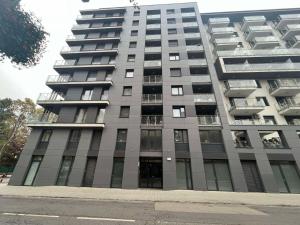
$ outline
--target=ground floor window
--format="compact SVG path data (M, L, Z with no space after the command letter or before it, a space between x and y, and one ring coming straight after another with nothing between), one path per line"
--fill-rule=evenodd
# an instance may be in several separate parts
M193 189L192 184L191 169L190 160L188 159L176 159L176 168L177 184L177 188L180 189Z
M24 185L27 186L32 186L35 180L36 175L40 166L41 162L43 158L42 156L33 156L30 167L29 168L26 178L24 182Z
M84 175L83 182L82 186L87 187L91 187L93 183L94 178L94 174L97 162L97 158L95 157L91 157L87 159L87 162Z
M63 186L67 185L68 181L69 175L71 171L73 163L73 157L65 156L63 158L61 166L57 180L56 185Z
M114 188L122 188L123 171L124 167L124 158L114 158L113 167L111 182L111 187Z
M230 172L229 169L228 164L226 161L220 160L208 160L204 162L206 179L207 185L208 190L215 191L233 191Z
M279 192L286 193L300 193L300 178L296 166L293 162L272 162L271 165L273 172L274 175L279 188Z

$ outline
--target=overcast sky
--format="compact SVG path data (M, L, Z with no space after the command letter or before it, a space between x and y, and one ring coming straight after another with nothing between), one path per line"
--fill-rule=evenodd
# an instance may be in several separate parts
M129 5L129 0L92 0L88 3L82 3L81 0L22 0L21 2L25 9L33 12L42 22L46 30L50 35L47 50L42 59L39 65L28 69L17 69L7 60L0 62L0 98L8 97L16 99L28 97L36 100L39 93L51 91L45 86L45 81L48 75L57 74L53 69L54 60L61 59L59 52L62 47L66 45L65 40L66 36L71 33L70 29L75 22L75 19L78 14L80 9L86 9L106 7L126 6ZM300 7L300 0L194 0L198 2L198 6L201 12L228 11L279 8L289 8ZM192 2L185 0L137 0L140 5L151 4L175 3L184 2Z

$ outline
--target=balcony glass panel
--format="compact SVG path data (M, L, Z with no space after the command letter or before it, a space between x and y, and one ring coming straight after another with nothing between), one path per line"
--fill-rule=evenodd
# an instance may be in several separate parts
M144 76L144 83L161 83L162 81L162 76L160 75L151 75L149 76Z
M141 120L141 124L147 126L161 126L163 123L163 116L161 115L142 115Z
M207 126L217 125L221 125L220 119L218 115L199 115L197 116L198 120L198 124L200 125Z
M194 102L200 102L198 103L205 102L216 102L216 100L214 94L197 94L195 95L194 96Z
M143 94L142 98L142 102L147 103L162 103L162 94Z
M257 84L255 80L228 80L226 83L226 87L227 89L234 88L257 88Z

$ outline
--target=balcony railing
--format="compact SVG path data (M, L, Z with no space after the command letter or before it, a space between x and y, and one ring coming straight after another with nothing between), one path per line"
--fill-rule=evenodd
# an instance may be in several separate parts
M62 53L66 53L71 52L69 53L76 52L83 52L98 51L108 51L115 50L118 48L113 48L107 49L103 48L99 49L101 48L93 49L83 49L80 47L74 47L64 46L61 50Z
M264 107L265 105L266 104L262 101L258 101L257 99L247 99L241 98L243 99L234 99L233 102L233 106L232 104L231 108L238 108L240 107L245 108L250 107L248 108L257 107Z
M161 15L159 14L155 14L157 15L147 15L147 19L160 19L161 17Z
M251 119L247 120L246 119L242 120L237 120L233 121L232 125L276 125L275 123L270 121L270 122L262 120L255 119Z
M117 28L121 26L122 25L117 25L119 24L115 25L116 24L112 25L108 24L109 25L97 26L93 27L93 25L91 28L90 24L77 24L73 25L72 29L76 30L87 29L92 29L107 28Z
M221 123L220 119L218 115L200 115L202 116L197 116L198 120L198 124L204 126L220 126L221 124Z
M61 95L57 93L41 93L38 98L37 101L63 101L65 99L64 96Z
M209 18L208 23L210 24L208 25L223 24L228 24L230 23L230 19L228 17L225 17L221 18Z
M197 83L211 83L211 80L210 75L196 75L194 74L189 77L191 77L191 81Z
M277 79L279 80L275 80L270 82L269 83L270 88L269 89L270 93L280 88L300 88L300 79Z
M155 83L153 84L157 83L161 83L162 81L162 76L160 75L152 75L148 76L144 76L144 83L150 83L148 84Z
M185 33L184 36L186 38L200 38L200 33Z
M146 27L148 29L160 29L161 27L161 25L159 24L147 24Z
M115 64L115 60L113 59L111 59L108 63L104 64L100 62L94 62L87 64L77 64L77 60L76 59L74 59L69 60L59 60L55 61L54 67L55 66L88 66L105 65L109 65L107 64L111 65Z
M142 97L142 102L145 103L162 103L162 94L143 94Z
M300 99L297 99L293 98L281 103L278 103L277 107L278 107L279 112L280 112L287 109L292 108L300 108Z
M187 12L185 13L181 13L182 17L195 17L196 15L196 13L194 12Z
M267 49L269 50L260 49L254 50L236 49L233 51L223 51L217 52L218 56L221 57L226 57L231 56L229 57L235 56L233 57L246 56L277 56L288 55L286 56L295 55L299 55L300 53L300 49L287 49L281 48L279 49Z
M146 40L161 40L161 35L160 34L157 34L153 35L146 35Z
M145 61L144 62L144 67L161 67L161 60L147 60Z
M141 124L147 126L161 126L163 123L163 116L161 115L143 115L141 118Z
M226 83L226 90L235 89L242 89L253 88L257 88L257 84L255 80L228 80Z
M200 59L188 59L188 64L191 66L206 66L207 64L207 63L206 59L198 58Z
M215 103L216 101L214 94L194 94L194 102L197 103Z
M182 26L187 27L198 27L199 26L197 22L186 22L182 24L184 25Z
M53 113L49 113L51 114L43 115L37 115L33 116L28 119L28 123L30 124L43 123L43 124L56 123L58 118L58 115L57 115Z
M65 83L71 81L71 77L68 75L49 75L47 79L47 83Z

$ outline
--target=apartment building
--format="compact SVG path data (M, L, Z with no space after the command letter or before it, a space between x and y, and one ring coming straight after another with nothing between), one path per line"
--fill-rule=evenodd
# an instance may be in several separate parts
M61 55L64 60L55 62L54 69L58 74L49 76L46 85L53 90L48 94L41 94L37 101L45 110L41 117L29 122L32 132L16 166L10 185L31 185L36 186L55 185L124 188L147 188L209 190L218 191L300 193L300 9L287 9L199 14L197 3L184 3L141 6L139 10L133 7L105 8L81 11L70 36L66 40L68 47L62 48Z

